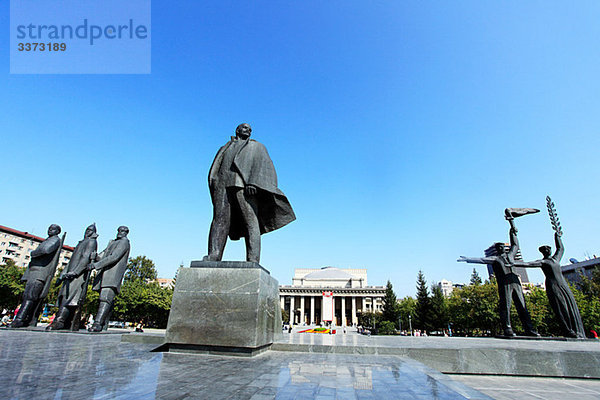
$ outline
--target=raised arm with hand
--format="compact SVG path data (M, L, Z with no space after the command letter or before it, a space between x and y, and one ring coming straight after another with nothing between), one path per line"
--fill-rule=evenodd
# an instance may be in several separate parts
M517 233L518 231L514 224L512 220L508 221L511 223L511 228L509 232L510 240L511 247L508 253L509 260L514 261L516 256L519 249L519 242L517 237Z
M555 240L556 250L553 256L554 260L559 263L563 256L564 252L564 246L561 239L562 233L556 232L555 235Z

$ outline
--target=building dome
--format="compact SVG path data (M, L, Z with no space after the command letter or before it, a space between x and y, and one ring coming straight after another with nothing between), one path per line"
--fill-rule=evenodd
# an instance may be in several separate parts
M356 278L348 273L337 268L333 267L324 267L319 270L308 274L304 276L304 280L342 280L346 281Z

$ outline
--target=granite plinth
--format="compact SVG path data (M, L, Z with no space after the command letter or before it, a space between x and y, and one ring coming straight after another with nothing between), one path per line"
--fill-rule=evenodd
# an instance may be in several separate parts
M162 351L179 352L216 353L221 354L228 352L241 355L254 355L268 348L274 340L275 332L280 329L281 321L278 297L278 282L262 267L257 263L245 262L213 262L193 261L190 268L180 268L172 302L164 343Z

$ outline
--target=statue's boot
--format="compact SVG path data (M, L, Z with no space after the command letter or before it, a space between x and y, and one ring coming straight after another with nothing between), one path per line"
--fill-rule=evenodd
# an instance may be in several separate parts
M99 309L93 324L92 327L87 330L93 332L101 332L108 317L111 309L111 304L107 302L100 302Z
M504 336L506 336L511 337L516 336L511 327L504 329Z
M18 328L28 326L33 312L35 307L35 302L30 300L25 300L21 306L21 307L10 327L13 328Z
M536 331L532 329L529 329L525 331L525 336L537 337L541 337L541 335Z
M52 323L45 329L48 330L58 330L65 329L65 325L68 319L70 314L70 310L66 307L62 307L59 311L57 316Z

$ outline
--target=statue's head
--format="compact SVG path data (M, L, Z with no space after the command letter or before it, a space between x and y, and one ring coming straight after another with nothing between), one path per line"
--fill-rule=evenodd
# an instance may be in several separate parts
M61 230L61 228L60 226L56 224L53 224L49 226L48 231L48 236L54 236L60 234Z
M505 243L499 242L498 242L494 244L495 249L497 253L497 255L501 255L508 251L508 249Z
M129 232L129 228L125 226L120 226L117 231L117 238L123 238L127 236Z
M243 124L238 125L236 129L236 136L241 139L247 139L251 136L252 129L249 124L245 123L241 123Z
M85 233L84 237L88 238L92 237L97 231L95 223L93 223L93 224L87 227Z
M544 257L545 258L549 258L551 254L551 247L547 245L543 245L539 247L539 250Z

